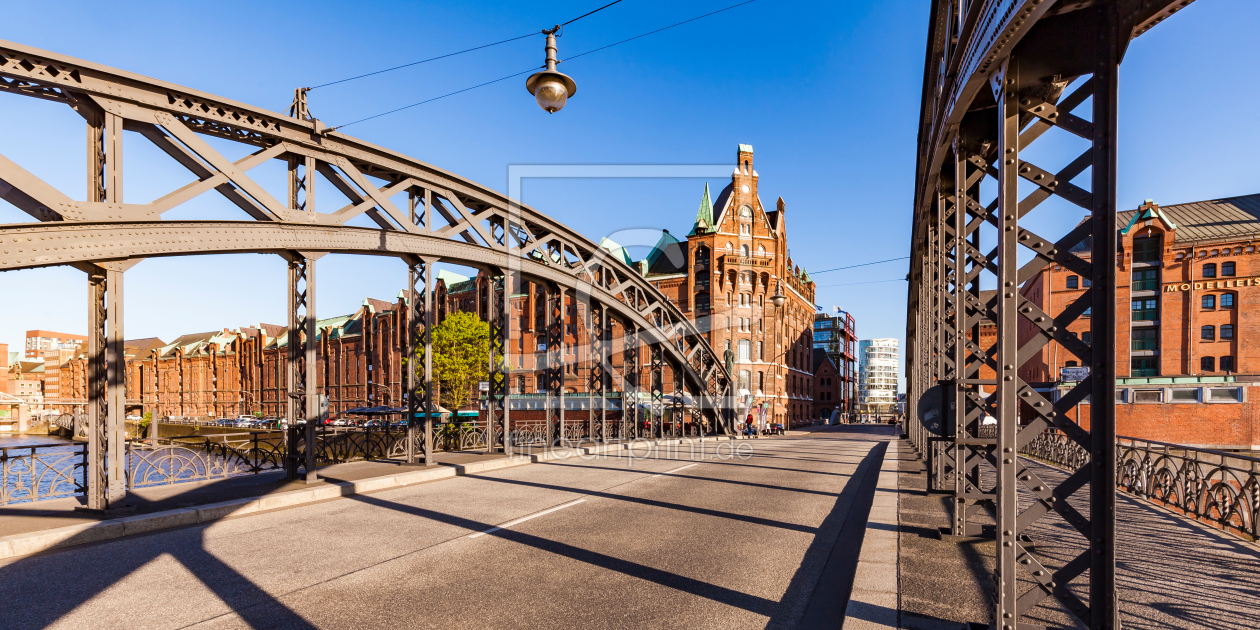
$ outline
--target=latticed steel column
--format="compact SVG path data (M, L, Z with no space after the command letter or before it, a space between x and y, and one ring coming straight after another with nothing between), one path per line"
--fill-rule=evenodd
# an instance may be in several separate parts
M623 366L625 387L622 396L622 439L633 439L639 437L640 427L638 415L638 395L640 381L639 358L640 345L639 336L639 329L637 324L629 323L624 325L625 333L623 339Z
M1020 126L1017 87L1018 79L1018 59L1012 56L1003 65L995 79L999 114L998 204L997 211L998 241L997 328L997 455L995 465L997 469L997 506L996 623L1015 629L1020 614L1017 564L1024 551L1018 538L1017 463L1017 442L1019 407L1018 353L1019 295L1019 266L1017 258L1019 243L1019 138Z
M664 371L663 353L659 342L653 342L649 344L650 360L650 389L651 401L650 420L651 424L650 431L652 439L663 437L664 395L663 389Z
M671 436L677 438L681 436L683 432L684 415L684 398L685 388L683 382L683 377L681 368L672 365L673 379L672 404L671 415Z
M508 437L507 426L507 390L510 379L509 346L507 321L510 304L510 292L507 281L507 276L488 273L487 315L490 331L488 377L489 385L486 420L486 443L487 453L493 453L496 446L495 427L502 421L502 435L505 451Z
M546 343L547 363L545 372L546 392L546 405L548 446L556 446L564 441L564 396L563 355L565 290L547 286L545 290L546 325Z
M431 449L432 440L431 369L432 354L431 350L432 286L430 270L437 259L426 258L410 261L408 266L407 319L407 383L408 431L406 455L408 463L416 463L420 450L428 466L434 464ZM423 423L417 422L416 415L421 412L425 414Z
M295 253L288 263L288 326L287 334L288 358L286 420L288 425L287 456L287 475L289 479L297 479L299 444L298 419L304 419L305 459L302 463L306 472L305 479L309 484L318 480L316 466L318 454L317 427L319 420L319 396L317 387L316 326L314 285L315 259L307 253Z
M952 407L947 430L952 439L953 487L953 509L949 534L959 540L968 540L981 536L981 527L969 519L982 507L994 510L994 495L981 487L981 464L992 460L995 436L981 435L980 428L987 411L980 387L985 384L995 385L996 381L980 380L980 368L985 365L997 367L979 344L981 321L990 319L985 315L992 310L979 302L980 275L986 271L985 262L979 252L981 216L988 215L978 204L979 184L986 172L982 156L973 154L964 136L956 142L953 162L954 178L953 189L955 200L951 217L953 228L953 314L954 344L952 350L955 375L948 392Z

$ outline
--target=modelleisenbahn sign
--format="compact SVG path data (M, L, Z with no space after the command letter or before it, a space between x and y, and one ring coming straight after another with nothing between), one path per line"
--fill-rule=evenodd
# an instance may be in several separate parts
M1206 282L1182 283L1173 283L1164 285L1164 292L1173 292L1199 290L1215 290L1246 287L1260 286L1260 278L1244 278L1246 279L1222 280Z

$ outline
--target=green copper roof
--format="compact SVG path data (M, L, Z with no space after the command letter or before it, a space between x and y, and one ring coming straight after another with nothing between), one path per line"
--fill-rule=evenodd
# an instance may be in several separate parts
M665 249L672 245L678 244L680 241L674 237L666 230L662 230L661 237L645 259L649 267L656 263L657 259L664 254Z
M461 282L467 282L470 278L448 270L446 269L440 269L436 275L436 279L445 281L448 288L452 285Z
M610 239L605 237L599 243L599 247L610 253L613 256L621 260L627 265L632 265L633 261L626 249Z
M700 232L711 230L714 226L713 210L708 183L706 182L695 222L691 231L687 236L693 236Z
M1171 229L1176 230L1177 226L1156 208L1152 207L1153 201L1148 199L1142 208L1135 212L1126 226L1120 230L1122 235L1126 235L1137 222L1155 218L1159 218L1168 224Z

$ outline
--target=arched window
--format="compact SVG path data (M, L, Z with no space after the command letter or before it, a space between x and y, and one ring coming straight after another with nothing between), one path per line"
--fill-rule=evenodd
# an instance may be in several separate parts
M1215 263L1207 263L1202 266L1202 277L1207 278L1213 278L1217 276L1217 267Z
M743 361L748 361L750 356L750 350L751 342L745 338L738 341L738 360Z
M1209 325L1201 327L1201 339L1207 341L1211 341L1215 340L1215 326Z
M1079 277L1076 275L1071 275L1066 278L1066 289L1077 289L1078 285Z
M725 244L725 248L728 253L732 251L733 251L733 245L730 241Z
M1216 295L1204 295L1201 299L1202 308L1206 310L1216 309Z
M1234 337L1234 326L1231 324L1224 324L1220 326L1220 339L1225 340L1227 339L1232 340Z
M1215 372L1215 361L1214 357L1205 356L1200 359L1200 365L1201 371L1208 372Z
M764 391L765 387L765 375L764 371L759 371L757 374L757 388L759 392Z
M1220 308L1225 309L1232 309L1235 305L1235 293L1225 293L1220 295Z
M764 255L766 250L765 249L764 245L758 245L758 254L760 255Z
M749 246L746 244L742 246L742 255L745 257L749 257L751 252Z
M1231 372L1235 371L1234 358L1233 356L1221 356L1220 359L1220 370L1226 372Z
M1235 262L1225 262L1221 263L1221 275L1231 277L1236 275L1236 266Z

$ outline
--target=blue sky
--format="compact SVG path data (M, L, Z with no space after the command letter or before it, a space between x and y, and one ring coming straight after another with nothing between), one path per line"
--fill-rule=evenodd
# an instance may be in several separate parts
M820 2L763 0L561 65L580 87L564 111L550 116L535 106L520 77L353 126L343 130L504 191L512 164L725 164L733 161L737 142L754 144L764 202L784 196L793 258L808 269L817 270L907 255L928 1ZM293 90L539 30L600 6L596 0L546 2L218 2L215 7L167 2L127 2L101 12L88 3L20 3L6 8L5 39L110 65L278 111L288 107ZM1258 130L1252 110L1259 89L1254 80L1260 3L1244 0L1199 1L1132 44L1122 71L1120 208L1132 208L1148 197L1165 204L1256 192ZM284 319L284 265L277 256L245 255L147 260L127 273L127 337L162 337ZM527 181L523 200L594 238L631 228L689 229L705 180L549 180ZM542 36L311 92L311 109L325 123L336 125L537 66L542 58ZM84 165L82 119L60 105L0 93L0 152L74 197L83 199ZM0 340L17 350L27 328L83 332L86 320L85 280L78 270L49 269L0 273L0 293L8 307L0 318ZM904 337L906 262L817 275L819 306L839 305L855 315L861 337ZM733 0L626 1L569 26L560 41L560 59L726 6ZM351 312L365 296L392 298L405 281L402 262L330 255L319 262L319 315ZM131 134L125 147L126 201L143 203L187 181L188 174ZM167 214L167 218L239 218L226 203L209 198ZM1056 231L1079 220L1080 211L1055 208L1042 220ZM26 222L27 216L0 202L0 222ZM316 202L342 203L330 186L317 184ZM1069 155L1071 147L1046 144L1047 163ZM260 173L264 184L280 184L278 171Z

